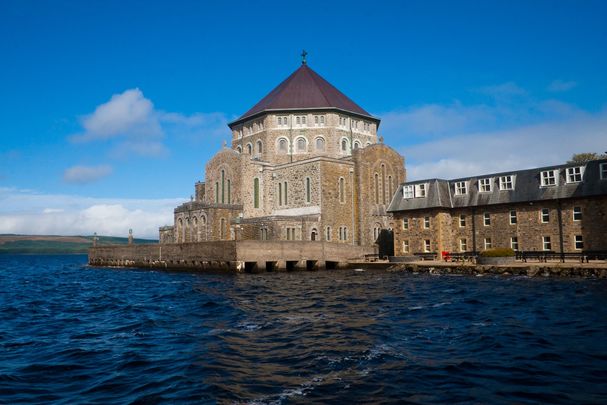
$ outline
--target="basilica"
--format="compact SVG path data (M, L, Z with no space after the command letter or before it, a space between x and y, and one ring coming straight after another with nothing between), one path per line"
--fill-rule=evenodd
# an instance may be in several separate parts
M232 135L231 145L225 144L206 164L204 181L196 182L193 199L174 209L174 225L160 227L160 244L231 240L292 240L332 242L360 246L373 246L393 228L392 216L386 211L393 195L406 176L403 156L385 144L378 134L380 119L370 114L310 68L304 59L300 67L239 118L229 124ZM392 246L391 239L385 246Z

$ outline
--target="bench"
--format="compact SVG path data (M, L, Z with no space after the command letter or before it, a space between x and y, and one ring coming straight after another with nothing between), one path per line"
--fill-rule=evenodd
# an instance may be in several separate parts
M437 254L437 253L420 252L418 253L414 253L413 255L418 257L423 260L436 260L438 255Z
M475 261L478 256L478 252L442 252L443 260L453 262L464 262L468 261L472 262Z
M365 261L370 262L374 262L379 260L379 254L366 254L364 255Z

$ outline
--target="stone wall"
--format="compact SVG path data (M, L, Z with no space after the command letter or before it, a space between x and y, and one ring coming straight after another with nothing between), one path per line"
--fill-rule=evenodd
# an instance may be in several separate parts
M607 195L606 197L559 200L444 210L422 210L394 213L397 225L395 231L395 254L403 254L402 247L403 241L409 240L410 253L423 252L423 239L430 239L433 252L447 251L460 252L460 241L466 239L466 251L481 251L485 249L485 241L491 240L491 247L512 247L512 238L516 238L519 251L544 251L543 237L550 237L550 251L561 252L561 234L564 252L575 252L581 250L607 250ZM431 229L423 229L423 219L426 215L431 218ZM575 242L576 235L582 237L583 249L576 249ZM574 207L581 208L581 220L574 220ZM404 218L409 218L409 230L401 229ZM548 209L548 221L542 222L542 209ZM510 223L511 212L516 213L516 223ZM485 213L490 217L490 225L485 225ZM460 216L464 217L465 225L460 227Z

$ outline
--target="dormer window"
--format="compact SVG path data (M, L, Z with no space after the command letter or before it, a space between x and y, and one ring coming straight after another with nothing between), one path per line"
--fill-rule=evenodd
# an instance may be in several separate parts
M426 184L419 184L415 186L415 197L419 198L423 198L426 197Z
M479 191L482 192L490 192L492 191L491 186L491 178L486 178L484 179L480 179L479 182Z
M550 170L546 171L542 171L541 174L541 186L543 187L554 186L558 184L557 180L558 178L558 170Z
M463 182L456 182L455 185L455 195L463 195L467 194L467 185L465 181L461 181Z
M566 173L567 184L568 183L578 183L582 181L583 174L584 170L584 167L579 166L581 167L575 167L567 168Z
M514 179L512 175L508 175L506 176L500 176L499 179L499 189L502 190L513 190L514 188Z
M403 186L403 198L406 199L410 198L414 198L414 186L412 185L407 185Z

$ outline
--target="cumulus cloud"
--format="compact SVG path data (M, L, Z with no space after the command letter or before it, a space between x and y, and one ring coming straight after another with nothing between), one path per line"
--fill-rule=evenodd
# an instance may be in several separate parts
M573 89L578 84L574 81L565 81L558 79L550 83L548 87L547 88L548 91L555 92L564 92Z
M225 114L216 112L210 113L197 113L189 115L179 113L162 111L155 108L151 100L145 97L140 89L127 89L122 93L113 95L110 100L96 107L94 112L82 118L81 123L84 131L69 138L75 143L100 142L113 142L110 157L119 158L127 157L131 154L148 157L166 157L170 151L164 142L167 137L184 137L197 140L206 140L210 138L229 135L227 127L228 118Z
M108 165L101 165L99 166L74 166L65 170L63 178L66 182L78 184L83 184L93 182L98 180L111 174L112 172L112 167Z
M136 237L151 238L158 239L158 226L173 224L173 208L186 200L180 198L164 199L107 199L84 197L72 195L57 195L37 193L33 191L10 188L0 188L0 233L9 233L43 235L47 234L62 235L90 235L96 232L100 235L117 236L128 236L128 230L132 228Z

